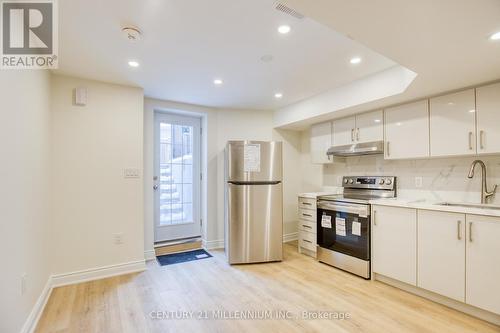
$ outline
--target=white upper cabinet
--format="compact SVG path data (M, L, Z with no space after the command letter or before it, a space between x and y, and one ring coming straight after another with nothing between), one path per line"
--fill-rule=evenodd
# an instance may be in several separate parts
M376 111L362 114L356 116L356 132L355 136L356 142L363 143L363 142L382 141L383 139L383 110Z
M465 91L455 93L430 99L430 153L432 157L460 155L472 155L476 154L475 121L476 114L475 109L475 93L473 88ZM500 121L500 116L497 115L497 121Z
M327 150L332 146L332 127L331 122L317 124L312 126L310 132L310 150L311 162L315 164L320 164L329 163L329 160L326 154Z
M333 125L332 131L333 129L333 146L339 146L351 144L355 142L355 131L356 127L355 116L351 117L334 120L332 123Z
M429 119L428 100L424 100L416 102L386 109L385 112L385 159L391 159L420 158L429 157Z
M500 263L499 259L500 249L500 218L484 216L467 215L466 267L466 303L500 315L500 291L499 287L500 279Z
M483 154L500 153L500 83L476 88L477 128L477 153Z
M452 213L435 211L418 210L418 238L417 255L418 261L417 265L418 269L418 287L443 295L461 302L465 302L465 259L464 255L465 251L465 214Z

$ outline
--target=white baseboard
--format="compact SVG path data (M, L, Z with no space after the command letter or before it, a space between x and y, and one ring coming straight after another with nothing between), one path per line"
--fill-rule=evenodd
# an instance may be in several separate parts
M52 285L52 279L50 275L41 293L26 320L20 332L23 333L32 333L36 328L37 324L50 297L53 288Z
M203 248L208 249L206 250L217 249L222 249L225 247L224 243L224 239L209 241L208 241L204 239L203 238L202 243ZM294 233L284 234L283 237L283 243L293 241L298 239L298 232L292 232Z
M53 275L49 277L46 284L24 324L21 330L21 333L32 333L35 329L52 292L53 288L73 284L94 280L146 270L145 260L141 260L132 262L101 267L85 270L69 273Z
M284 243L296 240L298 239L298 232L294 232L292 233L284 234L283 237L283 243Z
M202 241L202 247L207 250L218 249L224 249L225 245L224 243L224 239L218 240L208 241L204 239Z
M73 284L110 277L114 276L143 271L146 270L145 260L140 260L138 261L106 266L85 270L62 274L52 275L52 286L56 287Z
M144 256L146 261L154 260L156 259L156 255L155 250L148 250L144 252Z

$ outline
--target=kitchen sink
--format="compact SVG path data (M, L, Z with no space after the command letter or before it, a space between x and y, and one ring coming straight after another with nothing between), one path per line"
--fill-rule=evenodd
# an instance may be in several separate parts
M500 210L500 206L487 204L478 204L460 203L456 203L444 202L442 203L441 203L436 204L442 206L459 207L472 208L487 209Z

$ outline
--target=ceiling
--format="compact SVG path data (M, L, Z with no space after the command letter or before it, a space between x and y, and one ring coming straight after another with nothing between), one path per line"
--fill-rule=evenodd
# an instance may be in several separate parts
M343 1L300 1L291 1L328 25L323 25L310 18L298 19L275 9L273 0L72 0L59 1L59 73L116 83L143 87L146 96L162 99L221 108L256 109L278 109L335 87L341 86L395 66L396 62L331 29L337 28L376 49L414 67L418 71L422 69L419 62L409 55L415 47L429 47L426 51L418 50L427 60L434 51L430 42L423 45L419 39L413 45L400 45L407 50L400 50L393 35L401 32L396 23L388 25L361 9L360 17ZM122 26L135 25L143 31L142 39L137 42L129 42L121 31ZM283 24L291 25L292 31L286 35L278 34L277 27ZM388 29L388 40L375 36L374 31L381 31L379 24ZM353 29L354 23L362 21L361 16L370 20L361 24L364 29ZM354 55L363 58L360 64L352 65L349 61ZM130 68L126 62L133 59L140 63L139 68ZM273 60L265 63L260 59L265 55L273 55ZM225 82L220 86L215 86L212 81L218 77ZM283 98L277 99L273 96L278 92L283 93ZM429 72L437 67L431 61ZM459 37L452 35L453 41L460 42ZM342 3L340 9L334 6L336 2ZM339 25L332 24L340 18ZM322 13L323 7L329 13ZM498 58L493 61L500 65ZM416 20L411 18L409 24Z
M461 1L453 0L378 0L374 1L358 0L283 0L287 5L334 30L350 37L418 74L407 90L399 94L333 112L326 110L323 119L336 117L386 106L500 79L500 41L493 42L488 38L491 34L500 30L500 0L488 0ZM317 118L294 125L304 125L321 119Z

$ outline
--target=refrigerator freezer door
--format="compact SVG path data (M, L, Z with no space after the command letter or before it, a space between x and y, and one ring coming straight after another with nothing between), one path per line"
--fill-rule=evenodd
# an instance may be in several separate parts
M282 236L283 232L282 187L282 183L274 185L240 185L228 184L227 192L228 198L228 223L226 232L228 233L228 248L227 255L230 264L262 262L271 261L278 261L282 260Z
M229 141L226 148L226 163L227 181L240 182L269 182L282 180L282 142L252 141Z

